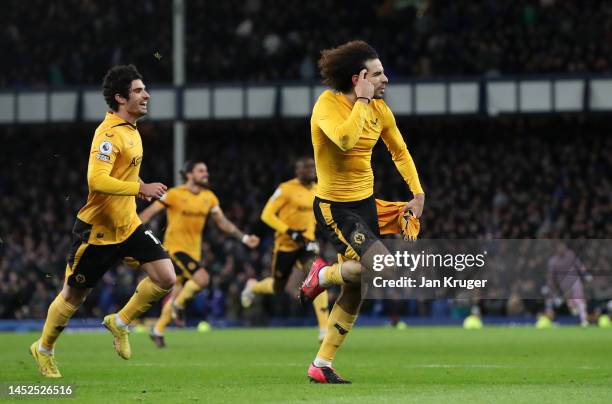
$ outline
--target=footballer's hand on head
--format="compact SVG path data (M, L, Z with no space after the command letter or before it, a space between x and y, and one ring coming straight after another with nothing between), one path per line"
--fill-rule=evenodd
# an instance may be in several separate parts
M420 218L422 214L424 206L425 198L424 194L417 194L414 198L408 202L404 208L404 212L410 211L416 218Z
M139 194L142 194L146 198L162 198L167 190L167 186L161 183L141 183L140 186Z
M243 238L242 242L246 245L251 248L255 248L259 245L260 241L259 237L255 235L245 235Z
M374 86L366 77L367 73L367 69L363 68L359 73L357 81L355 85L355 93L357 97L362 98L366 98L371 101L374 95Z

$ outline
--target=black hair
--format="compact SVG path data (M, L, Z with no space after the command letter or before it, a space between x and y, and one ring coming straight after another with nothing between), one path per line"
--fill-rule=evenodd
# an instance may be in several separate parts
M314 158L311 156L306 155L301 157L300 156L297 160L296 158L295 165L296 169L298 164L305 164L308 160L312 160Z
M103 80L103 95L108 106L114 111L118 111L119 105L115 98L117 94L128 100L132 81L138 79L142 80L142 76L138 71L135 66L130 64L131 65L117 65L108 70Z

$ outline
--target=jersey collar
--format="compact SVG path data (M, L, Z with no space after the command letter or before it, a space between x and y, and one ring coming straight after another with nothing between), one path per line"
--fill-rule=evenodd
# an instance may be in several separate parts
M121 118L109 110L106 114L105 119L111 126L111 128L121 126L127 126L132 129L135 130L137 129L136 125L130 123Z

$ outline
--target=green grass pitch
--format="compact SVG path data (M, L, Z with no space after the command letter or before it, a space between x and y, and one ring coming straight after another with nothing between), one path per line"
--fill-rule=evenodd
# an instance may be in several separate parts
M151 402L319 402L370 403L377 402L456 403L461 402L504 403L612 402L612 329L566 327L542 330L531 328L490 327L478 331L447 327L414 327L404 330L356 327L340 351L333 366L354 385L311 385L306 378L307 367L317 350L316 330L305 328L283 329L230 329L199 333L195 331L171 331L167 333L168 348L156 349L145 334L131 334L133 358L128 361L121 360L113 351L110 333L68 333L61 338L56 349L59 367L65 378L50 382L40 377L28 352L28 346L38 336L33 333L0 333L1 358L0 383L39 383L72 384L76 386L75 401L88 403ZM27 402L22 397L14 402Z

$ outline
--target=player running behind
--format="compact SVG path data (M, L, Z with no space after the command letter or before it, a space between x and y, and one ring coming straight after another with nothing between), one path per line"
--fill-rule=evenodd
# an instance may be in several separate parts
M221 230L239 240L251 248L257 247L259 240L258 236L245 234L226 218L219 204L219 200L209 188L209 173L206 164L200 161L187 161L181 173L185 182L181 185L170 189L161 199L157 200L141 212L139 216L144 223L149 222L153 216L166 209L167 225L164 237L164 246L169 253L177 276L176 286L171 297L165 303L160 317L150 332L150 337L159 348L165 347L164 333L167 326L174 319L175 324L180 327L185 326L185 304L209 284L209 275L201 262L202 235L209 214Z

